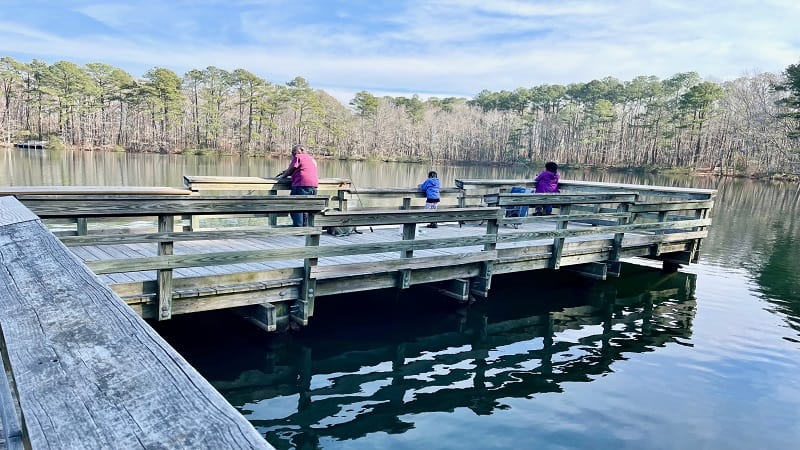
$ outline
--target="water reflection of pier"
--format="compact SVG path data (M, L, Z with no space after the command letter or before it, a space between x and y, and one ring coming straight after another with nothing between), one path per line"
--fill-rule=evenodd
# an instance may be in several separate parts
M574 290L566 304L545 310L529 301L497 302L491 306L477 304L464 313L420 327L413 336L398 337L387 331L384 336L342 336L331 330L269 351L253 349L236 359L244 364L261 361L259 368L240 368L237 379L227 380L222 374L204 373L216 388L277 446L288 439L300 449L324 436L350 440L377 431L400 433L414 426L400 418L405 415L468 408L478 415L489 415L502 406L502 398L518 398L565 389L565 383L588 381L611 371L610 367L625 354L647 352L690 336L695 307L694 299L695 275L642 271L625 279Z

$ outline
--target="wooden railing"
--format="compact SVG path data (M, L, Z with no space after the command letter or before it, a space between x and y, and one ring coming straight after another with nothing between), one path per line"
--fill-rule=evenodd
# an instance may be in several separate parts
M224 176L200 176L184 175L184 185L194 192L221 191L237 191L266 192L274 195L281 191L291 191L291 180L284 178L240 177ZM350 185L350 181L346 179L336 178L324 178L319 180L318 192L335 192L341 189L348 189Z
M205 214L238 216L243 214L307 212L313 215L326 208L327 198L312 196L239 197L195 196L181 197L165 196L124 196L19 196L20 200L34 213L42 219L71 218L78 221L77 236L62 236L62 242L69 246L87 246L154 242L158 247L158 256L141 258L122 257L114 260L88 262L87 266L98 274L157 270L158 314L159 321L172 317L173 269L295 258L309 258L314 255L310 249L280 249L250 252L227 252L193 255L173 255L174 242L183 241L206 241L218 239L241 239L255 237L290 236L306 236L306 240L318 239L321 229L313 227L250 228L232 227L224 231L175 231L175 217L190 215L199 217ZM157 233L127 227L122 235L112 229L88 232L88 221L97 218L140 218L157 217Z
M168 447L179 449L214 448L272 448L244 417L240 414L168 344L52 235L36 215L13 198L0 196L0 323L3 369L0 373L0 405L4 448L65 449ZM39 214L63 216L78 205L58 207L39 204Z
M604 279L607 274L618 274L619 258L629 256L658 257L666 264L696 263L701 240L707 236L715 191L643 186L641 194L636 186L601 183L567 182L559 194L512 194L501 191L507 187L527 184L526 180L459 180L464 189L444 189L443 196L454 202L437 210L421 210L424 194L413 188L338 189L332 203L329 196L249 195L243 196L188 194L182 189L167 195L125 194L88 190L81 195L51 195L51 190L16 194L20 200L53 228L65 244L86 253L87 265L96 273L114 280L114 288L142 317L168 319L174 314L259 304L268 310L268 329L274 329L276 313L305 325L314 311L315 296L397 286L401 287L450 280L460 286L454 296L462 299L470 292L486 296L493 274L564 266L588 276ZM379 240L354 237L320 245L324 229L390 227L400 225L399 239L386 232ZM418 238L418 226L429 222L471 224L468 229ZM310 227L292 228L264 219L301 211L311 213ZM553 205L552 216L504 217L507 207ZM373 196L387 201L389 208L346 208L354 196ZM219 241L267 240L274 238L284 239L245 250L243 245L220 246ZM131 254L124 245L135 245L153 242L157 250ZM253 267L209 274L209 269L237 264ZM156 273L152 280L123 275L142 271ZM91 247L109 246L103 255L93 257ZM205 275L193 274L191 268L204 268ZM187 249L175 254L176 242ZM475 224L480 222L485 229L477 234ZM434 258L428 250L441 250ZM174 270L183 270L176 280Z
M601 191L607 192L614 191L631 191L636 192L642 197L649 196L682 199L708 200L715 198L716 190L706 189L686 188L614 183L578 181L561 179L559 183L560 193L571 193ZM512 187L519 186L530 188L534 188L536 184L533 179L456 179L455 183L458 188L468 190L492 189L501 192L508 192Z
M265 195L269 196L282 195L288 195L291 190L291 180L286 178L239 177L231 176L202 176L184 175L183 180L185 186L192 192L198 192L228 195L235 192L239 195ZM351 185L350 180L339 178L324 178L319 180L317 195L326 197L335 202L329 206L341 210L347 209L345 192ZM278 214L268 213L269 226L278 226ZM199 229L199 223L189 216L191 229Z
M288 281L296 280L298 290L280 300L295 300L291 315L295 321L305 324L313 313L316 280L390 272L400 273L399 287L409 287L411 270L435 267L449 267L493 260L499 208L455 208L439 210L368 210L339 212L326 209L327 198L318 196L192 196L176 198L171 196L90 196L86 197L29 195L19 197L33 212L46 221L64 219L81 224L77 229L58 231L63 244L72 247L118 246L122 244L154 243L158 250L156 256L136 257L120 254L119 258L87 261L87 266L99 275L148 271L156 271L155 284L137 283L142 302L158 301L156 314L140 309L142 316L167 320L174 314L223 307L270 303L270 297L243 299L217 305L173 307L173 298L186 299L201 296L205 287L215 294L244 292L254 283L264 289L265 281L249 282L231 277L221 286L193 285L184 281L176 286L173 279L174 269L299 260L304 261L301 274L288 274L267 284L266 288L287 286ZM283 214L301 211L310 212L310 227L231 226L213 231L183 230L175 225L175 217L229 216L234 217L256 213ZM354 226L367 227L403 225L402 239L396 241L320 246L320 235L324 227ZM210 252L174 254L175 243L281 237L302 236L305 241L282 241L283 247L257 250ZM457 221L486 221L487 233L482 236L415 240L417 223ZM317 267L319 258L385 253L396 252L397 256L379 262L348 264ZM487 252L440 257L414 257L414 251L438 248L467 247L481 245ZM133 228L126 220L154 219L158 227ZM105 225L113 219L117 228L94 229L89 225L98 220Z
M555 223L555 230L511 232L498 237L498 242L511 242L532 241L545 238L553 238L553 243L548 268L557 269L561 266L561 258L566 238L583 238L613 234L608 262L617 262L621 256L625 233L650 234L650 237L639 238L647 244L655 244L649 256L661 256L662 243L693 239L694 244L689 250L673 257L676 264L697 262L701 239L707 235L707 227L711 225L710 211L713 206L712 200L691 200L649 203L637 203L639 193L622 191L610 192L591 191L580 194L516 194L506 193L485 195L485 203L508 209L523 206L533 208L548 205L554 207L554 214L523 217L505 217L499 220L501 225L517 226L521 224L548 222ZM615 270L616 265L602 264L583 267L590 275L597 271L597 277L605 279L607 269ZM567 229L570 223L584 225L579 229ZM589 229L585 225L592 225Z
M380 209L397 208L402 209L423 208L426 197L424 192L414 188L384 188L366 187L368 188L350 189L340 191L340 195L349 206L340 210L355 209ZM463 190L456 188L441 188L440 193L441 202L439 207L467 207L463 200Z

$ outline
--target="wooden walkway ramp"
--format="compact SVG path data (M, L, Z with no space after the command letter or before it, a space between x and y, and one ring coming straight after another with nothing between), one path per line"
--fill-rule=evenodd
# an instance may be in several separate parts
M223 448L272 448L254 428L204 379L46 228L38 217L12 197L0 197L0 336L4 371L0 376L0 408L5 448L61 449L128 448L214 449Z
M619 275L619 259L634 256L660 259L670 269L697 261L701 240L707 236L715 191L677 188L563 181L561 194L509 194L508 187L531 184L532 180L458 180L456 188L445 189L441 208L435 211L420 209L425 197L414 189L352 189L343 180L331 180L329 193L318 196L274 195L286 187L273 180L236 179L225 189L225 177L186 177L187 189L149 195L142 193L67 194L21 193L16 197L46 222L65 245L142 317L165 320L176 314L231 307L268 331L284 328L291 322L307 325L318 297L358 291L426 285L462 302L473 296L488 296L494 274L541 270L565 269L596 279ZM548 204L554 206L553 216L506 217L506 209L521 206L535 207ZM300 211L310 214L310 227L288 227L287 213ZM339 237L326 234L325 230L352 231L359 232ZM229 191L225 195L204 193L201 185L213 191ZM439 228L425 227L435 221Z

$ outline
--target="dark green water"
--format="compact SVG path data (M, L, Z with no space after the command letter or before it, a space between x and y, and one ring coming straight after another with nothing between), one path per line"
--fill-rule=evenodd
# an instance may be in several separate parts
M249 328L226 314L199 314L175 319L158 330L278 448L487 449L525 448L662 449L794 449L800 440L800 230L797 223L800 195L797 185L703 178L644 177L633 174L565 172L563 178L719 189L711 234L702 247L701 263L672 274L626 264L621 278L593 284L558 272L496 277L489 300L458 309L421 289L321 298L309 327L291 335L269 336ZM0 185L79 184L180 185L182 174L260 175L277 173L286 161L146 155L67 153L1 150ZM411 186L423 180L429 168L424 165L320 162L324 176L353 178L358 186ZM448 186L454 178L529 177L526 168L434 167Z

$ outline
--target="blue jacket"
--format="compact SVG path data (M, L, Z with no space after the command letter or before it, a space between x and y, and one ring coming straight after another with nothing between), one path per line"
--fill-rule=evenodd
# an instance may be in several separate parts
M439 178L428 178L418 187L420 191L424 191L426 194L426 198L432 200L436 200L440 199L440 192L441 186Z

